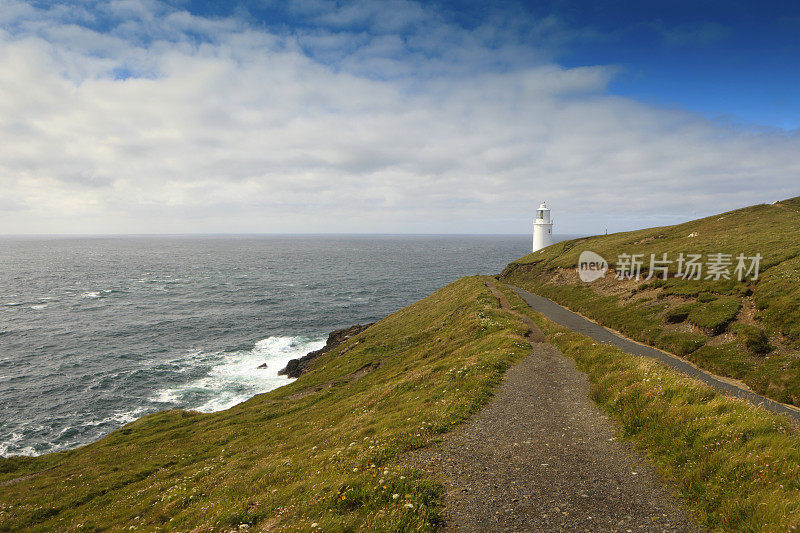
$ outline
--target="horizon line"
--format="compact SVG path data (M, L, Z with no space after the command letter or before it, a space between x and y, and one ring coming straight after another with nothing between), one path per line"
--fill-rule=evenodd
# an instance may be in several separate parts
M103 237L246 237L269 236L523 236L530 237L529 233L405 233L399 232L395 233L335 232L260 233L236 232L226 233L221 232L217 233L38 233L0 234L0 238L58 238ZM554 236L584 236L589 234L579 233L555 233Z

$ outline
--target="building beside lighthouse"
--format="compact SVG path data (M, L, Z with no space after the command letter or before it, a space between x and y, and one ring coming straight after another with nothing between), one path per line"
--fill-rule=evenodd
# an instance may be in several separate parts
M550 210L544 201L537 210L536 218L533 223L533 242L532 251L535 252L544 248L552 244L552 229L553 223L550 214Z

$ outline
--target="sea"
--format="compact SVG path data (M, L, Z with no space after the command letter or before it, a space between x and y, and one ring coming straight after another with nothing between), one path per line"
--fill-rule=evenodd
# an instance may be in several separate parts
M530 236L374 235L324 236L227 236L0 237L0 456L35 455L70 449L93 441L147 413L176 408L210 412L226 409L251 397L291 382L277 373L290 360L323 346L328 333L339 328L376 321L465 275L499 273L507 263L526 254L530 248Z

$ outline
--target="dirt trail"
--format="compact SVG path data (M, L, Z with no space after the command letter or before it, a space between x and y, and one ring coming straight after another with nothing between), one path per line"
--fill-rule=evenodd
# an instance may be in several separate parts
M574 367L573 362L544 340L544 336L530 319L512 311L502 293L489 282L488 287L503 307L523 319L530 329L527 336L532 346L532 354L507 371L494 399L474 420L446 436L444 442L417 452L412 459L417 465L439 472L447 489L446 504L447 529L461 531L701 531L691 520L685 509L655 472L647 459L619 440L617 428L589 398L588 378Z
M491 282L487 282L486 285L492 295L498 299L500 308L508 311L516 316L528 327L528 331L524 336L532 343L542 343L546 342L544 334L534 323L531 318L512 309L503 293L496 288L495 284Z

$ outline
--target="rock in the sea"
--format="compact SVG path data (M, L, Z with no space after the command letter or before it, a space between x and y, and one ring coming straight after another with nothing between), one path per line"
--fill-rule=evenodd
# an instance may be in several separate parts
M343 329L337 330L329 334L326 344L323 348L311 352L299 359L293 359L288 362L286 367L279 371L277 375L286 375L291 378L297 378L305 371L312 360L322 355L335 348L350 338L362 332L374 323L363 325L357 324Z
M263 363L256 368L258 369L264 369L268 368L267 364L265 363Z

